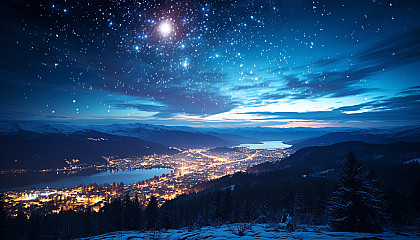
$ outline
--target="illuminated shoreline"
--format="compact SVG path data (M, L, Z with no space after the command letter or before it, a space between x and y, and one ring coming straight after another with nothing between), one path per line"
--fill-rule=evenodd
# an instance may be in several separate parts
M121 184L117 182L113 184L98 184L82 185L72 188L51 188L14 191L6 191L6 208L10 216L16 216L21 210L26 216L35 211L44 214L57 213L64 210L84 211L88 210L97 211L107 203L111 202L115 197L122 197L127 194L132 198L137 197L140 203L144 205L151 196L155 196L160 204L177 196L191 192L193 188L199 184L241 171L245 171L251 167L267 161L279 161L292 153L291 149L251 149L240 147L224 148L219 152L209 149L187 149L173 155L153 155L130 158L113 158L109 161L108 169L147 169L156 166L172 169L170 173L165 174L131 184Z

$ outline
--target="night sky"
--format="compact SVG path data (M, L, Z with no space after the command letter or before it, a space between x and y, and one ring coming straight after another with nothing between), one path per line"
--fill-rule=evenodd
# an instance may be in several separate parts
M262 126L285 127L370 127L420 125L420 1L346 0L308 1L304 0L206 1L102 1L98 0L36 1L3 0L0 4L1 53L0 76L0 118L12 120L47 120L74 123L136 122L157 124L214 127Z

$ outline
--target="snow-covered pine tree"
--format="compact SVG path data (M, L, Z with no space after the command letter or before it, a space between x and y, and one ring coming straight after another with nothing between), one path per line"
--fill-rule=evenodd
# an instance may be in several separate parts
M296 224L301 224L305 223L306 217L306 213L304 203L300 194L301 193L296 193L294 201L292 208L293 218L293 223Z
M339 187L338 191L334 192L329 208L330 212L330 226L333 231L364 232L380 232L382 229L381 225L384 219L382 193L378 188L377 181L372 175L368 173L356 159L353 153L349 153L346 160L343 165L343 171L339 183Z

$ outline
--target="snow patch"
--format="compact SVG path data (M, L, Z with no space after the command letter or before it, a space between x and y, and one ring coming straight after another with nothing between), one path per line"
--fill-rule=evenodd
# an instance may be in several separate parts
M320 226L312 227L306 226L300 230L290 233L287 232L283 229L274 228L272 224L256 224L251 226L251 228L246 231L244 236L239 236L231 231L231 225L225 225L218 227L204 227L196 230L180 229L172 229L155 232L151 231L123 231L107 233L102 235L86 238L81 238L87 240L95 240L120 239L124 240L135 239L169 239L173 240L180 239L190 240L197 239L226 240L233 239L249 240L254 239L286 239L327 240L334 240L339 239L343 240L348 239L379 239L400 240L419 239L419 236L415 233L398 234L389 232L379 233L380 234L362 233L338 232L329 232L326 226Z

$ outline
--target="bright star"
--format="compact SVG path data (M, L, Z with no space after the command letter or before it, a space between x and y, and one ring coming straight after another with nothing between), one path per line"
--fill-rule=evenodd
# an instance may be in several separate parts
M162 35L165 36L169 35L172 31L172 26L169 22L165 21L166 22L162 22L159 26L159 30Z
M190 64L189 58L185 58L181 61L181 65L185 68L187 68Z

